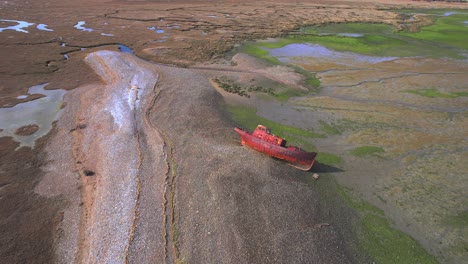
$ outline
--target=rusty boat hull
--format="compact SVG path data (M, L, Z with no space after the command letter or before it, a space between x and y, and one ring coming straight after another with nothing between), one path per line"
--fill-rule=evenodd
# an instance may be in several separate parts
M272 157L287 161L290 165L297 168L305 171L309 171L313 167L317 153L313 152L307 152L296 147L292 146L288 147L271 143L256 137L244 130L236 127L234 129L239 135L241 139L241 144L246 145L258 151L268 155Z

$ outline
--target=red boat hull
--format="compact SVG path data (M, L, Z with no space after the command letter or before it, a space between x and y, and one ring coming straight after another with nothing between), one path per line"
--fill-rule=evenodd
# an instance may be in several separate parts
M241 129L236 127L234 130L238 133L241 138L241 144L246 145L258 151L266 154L273 157L287 161L291 165L299 169L306 171L310 170L314 164L317 153L313 152L307 152L297 148L293 147L287 147L270 143L255 137L251 134Z

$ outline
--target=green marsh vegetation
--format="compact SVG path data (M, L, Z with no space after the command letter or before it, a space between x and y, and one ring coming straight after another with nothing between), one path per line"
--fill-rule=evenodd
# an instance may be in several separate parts
M375 206L363 200L359 197L352 190L337 184L335 180L331 177L324 177L322 181L317 182L319 189L326 198L326 203L337 204L343 204L355 210L356 216L351 219L351 232L357 235L357 246L359 250L367 253L375 263L391 264L396 263L406 263L410 264L415 263L438 263L436 259L425 251L419 243L409 236L402 232L392 227L391 223L386 219L383 211ZM336 212L332 212L338 217L342 210L334 206ZM337 193L339 195L332 195Z
M456 34L462 34L455 37L450 36L452 29L441 25L436 25L434 29L426 30L426 26L419 32L394 32L393 26L382 24L341 24L318 27L311 27L304 30L305 33L310 32L317 32L316 35L302 35L288 37L288 42L282 42L286 44L295 43L310 43L319 44L333 50L344 52L348 51L360 54L372 56L406 57L419 56L438 58L443 57L458 58L463 58L456 49L462 47L458 42L460 41L466 43L467 27L464 26L463 20L468 18L458 18L459 25L454 27L458 29ZM338 35L345 32L351 34L362 34L357 36ZM435 21L444 21L444 17ZM435 29L438 33L430 33ZM465 37L465 41L460 40Z
M281 44L277 44L277 42L270 43L268 42L250 42L245 44L241 47L240 51L249 55L256 57L265 61L272 65L279 65L284 64L277 59L276 57L270 56L268 50L264 48L271 46L274 47L281 47ZM305 79L304 83L311 88L312 91L317 90L320 86L320 81L313 73L306 71L299 67L292 65L288 65L291 67L297 72L304 75ZM281 42L281 40L278 41Z
M277 96L276 95L273 88L256 85L242 85L232 79L230 79L224 76L214 78L213 81L218 84L221 88L227 92L250 98L250 96L247 92L254 92L265 93L270 95Z
M291 126L284 125L270 120L256 115L256 111L254 108L250 108L241 106L228 106L228 110L231 114L233 120L251 132L256 128L258 124L264 125L271 129L272 132L278 136L286 138L289 143L298 142L298 139L305 138L323 138L324 135L311 131ZM299 140L299 144L303 141Z
M273 42L261 42L251 43L244 48L247 53L266 60L276 64L280 63L277 59L269 56L268 49L280 48L292 43L309 43L318 44L334 50L343 52L347 51L365 55L374 56L406 57L419 56L438 58L445 57L459 59L464 58L460 49L468 50L468 27L466 23L468 19L468 11L462 10L449 12L449 10L418 10L413 12L421 12L433 16L434 24L423 27L417 32L398 31L391 25L371 23L347 23L305 27L295 34L286 37ZM411 10L399 10L395 12L411 12ZM449 14L444 17L444 13Z
M404 41L391 36L393 29L391 26L383 24L350 23L352 24L333 24L322 26L313 26L302 29L300 33L305 35L296 35L288 37L287 40L281 43L280 47L294 43L308 43L319 44L333 50L342 52L349 51L361 54L375 56L390 56L407 55L402 53L407 47L407 43ZM355 36L343 35L338 35L342 33L355 34Z
M250 93L260 93L272 96L273 97L280 101L286 101L292 97L297 97L306 94L306 92L293 89L281 84L277 83L251 84L242 84L236 81L225 76L221 76L212 79L218 86L227 92L235 94L249 98L251 97Z
M225 91L229 93L237 94L240 96L244 96L249 97L251 96L247 94L246 90L237 83L230 79L224 78L225 77L220 77L218 78L214 78L213 81L217 84Z
M305 85L309 87L309 89L310 87L312 92L318 92L321 83L320 80L314 74L299 67L294 65L290 65L290 67L294 68L296 72L302 74L305 78L305 82L304 80Z
M255 57L259 58L268 62L273 65L278 65L282 63L276 58L269 55L269 52L260 45L257 44L259 43L250 42L243 45L240 51Z
M419 32L399 32L399 35L406 36L416 39L433 42L435 44L447 47L454 47L464 49L468 49L468 28L466 25L465 21L468 21L468 10L404 10L401 12L410 13L418 12L433 15L433 19L435 20L434 24L421 28Z
M453 98L464 97L468 97L468 92L454 92L444 93L435 88L427 88L429 89L411 90L407 90L403 92L415 94L422 96L433 98Z
M341 157L335 154L326 152L319 152L316 158L316 162L317 161L320 163L328 165L338 165L342 163L343 161Z
M378 158L379 154L381 154L385 152L385 151L383 148L374 146L363 146L355 148L351 152L351 154L357 156L361 157L366 156L377 156Z
M438 263L434 257L430 255L412 238L399 230L393 229L387 219L382 216L367 214L361 217L361 222L360 233L362 246L377 263L389 264L394 263L406 263L410 264L415 263Z
M401 263L406 264L422 263L426 264L438 263L436 259L425 251L419 243L409 236L402 232L392 227L392 224L387 220L383 211L377 207L365 201L352 190L343 186L339 185L333 177L321 177L319 181L311 179L308 181L312 185L316 185L318 190L323 198L323 206L330 209L330 213L334 219L339 219L334 223L340 226L343 233L346 238L355 252L359 252L356 262L361 263L378 263L388 264Z
M293 97L297 97L301 96L305 94L304 92L292 89L285 89L281 91L279 91L274 95L277 100L282 101L286 101L290 98Z
M463 228L467 226L468 226L468 211L464 211L454 216L447 217L446 222L448 224L457 228Z
M337 127L332 124L329 124L324 121L321 120L319 121L320 125L320 129L324 132L329 135L340 135L341 133L338 129Z

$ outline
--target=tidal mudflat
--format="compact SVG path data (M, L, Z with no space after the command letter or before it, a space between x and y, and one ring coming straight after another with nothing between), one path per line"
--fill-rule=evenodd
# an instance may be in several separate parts
M468 29L464 23L468 18L468 12L428 11L424 15L432 14L433 24L420 28L417 32L403 31L384 24L335 24L304 28L288 38L256 42L243 47L244 51L272 63L289 65L313 74L320 82L320 88L310 86L310 93L298 92L286 101L277 101L274 96L259 95L249 107L231 107L234 119L252 129L253 120L269 124L305 147L319 152L318 161L341 168L342 172L332 173L338 182L345 186L342 193L346 200L358 199L354 205L361 213L360 232L364 248L381 263L397 263L420 261L426 253L416 250L417 245L401 235L387 236L395 230L400 230L414 238L441 262L460 263L468 260L467 245L468 229L466 223L467 157L468 104L467 75ZM436 261L429 256L423 263ZM302 132L289 132L288 126ZM378 248L385 249L386 254L380 254ZM405 247L414 248L410 254ZM373 211L370 204L377 207Z

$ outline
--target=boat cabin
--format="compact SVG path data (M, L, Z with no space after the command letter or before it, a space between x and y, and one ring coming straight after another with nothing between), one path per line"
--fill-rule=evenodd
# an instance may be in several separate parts
M286 140L272 134L268 128L262 125L258 125L257 127L252 134L252 136L257 138L261 140L275 145L282 146L284 147L286 143Z

